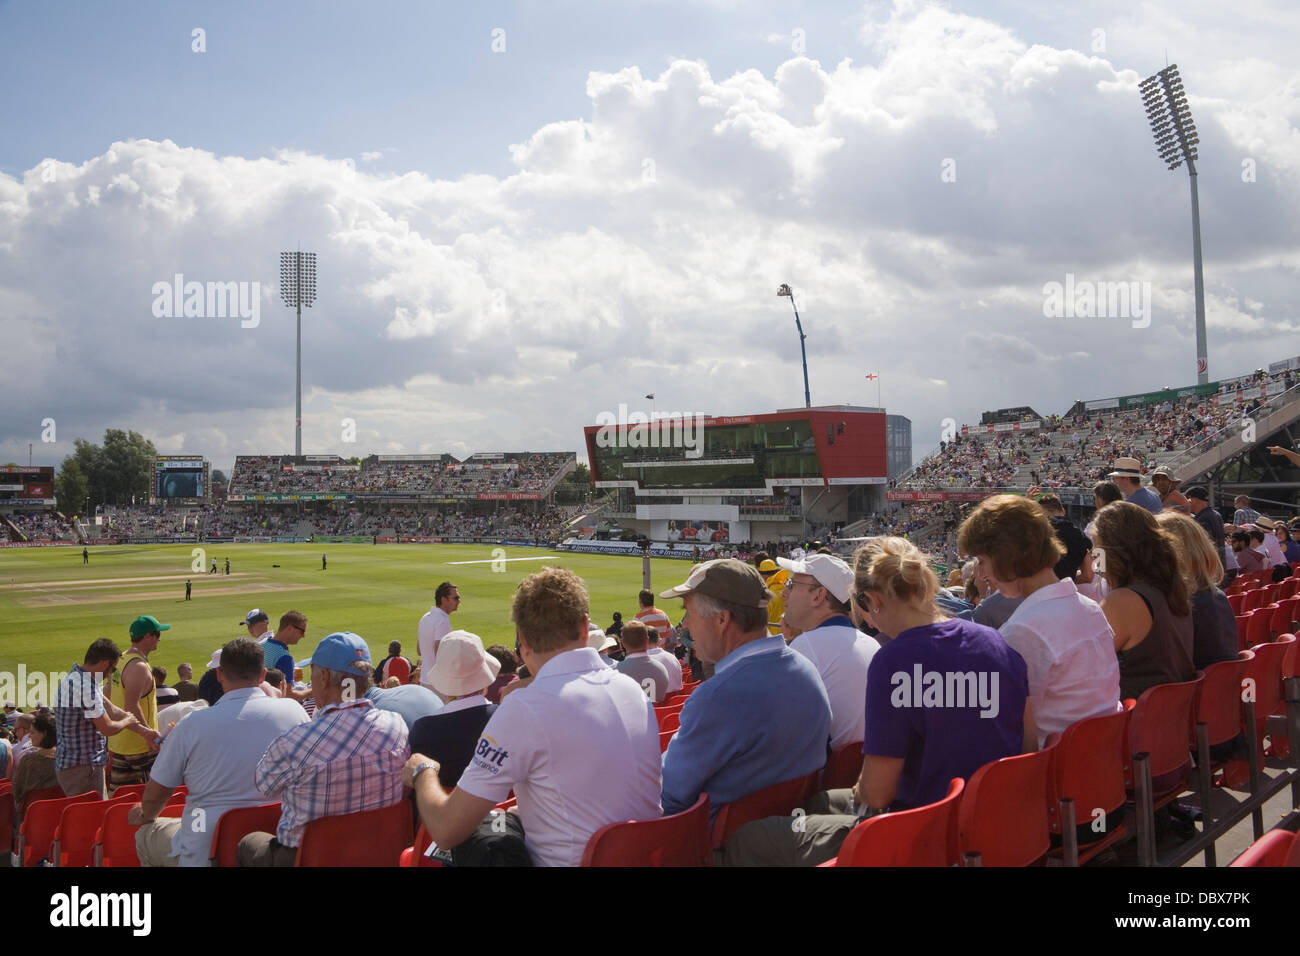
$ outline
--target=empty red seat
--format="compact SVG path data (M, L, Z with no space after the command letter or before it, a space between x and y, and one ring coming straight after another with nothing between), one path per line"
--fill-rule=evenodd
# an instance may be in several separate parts
M964 787L963 779L954 777L944 798L936 803L909 810L879 815L865 820L854 828L845 839L836 858L822 866L885 867L943 867L957 863L957 851L952 839L953 832L952 819L957 812Z
M668 748L670 741L676 734L677 730L675 728L671 730L664 730L660 732L661 753L665 753Z
M1254 588L1246 591L1242 609L1242 613L1248 613L1264 605L1266 591L1262 588Z
M969 866L978 854L978 865L989 867L1030 866L1046 855L1050 848L1049 823L1047 810L1049 773L1056 749L1054 744L1038 752L1007 757L984 765L968 781L958 809L958 857Z
M295 861L297 867L360 867L371 866L398 867L402 851L411 844L414 828L410 799L403 799L389 807L341 815L318 818L309 822L304 830Z
M1269 641L1273 637L1270 627L1274 612L1277 610L1278 605L1267 605L1252 612L1246 628L1246 641L1252 647L1257 644Z
M610 823L596 831L589 840L582 858L581 866L644 866L655 867L678 866L705 866L711 863L708 796L704 793L690 808L676 814L651 820Z
M1242 607L1244 603L1245 597L1244 593L1240 592L1227 594L1228 601L1233 611L1234 615L1240 615L1242 612ZM1300 581L1300 579L1295 580Z
M96 836L105 814L113 801L102 801L96 800L68 804L63 810L54 834L50 855L53 865L61 867L89 867L93 865L93 852Z
M1300 597L1288 597L1277 600L1275 612L1274 610L1269 623L1270 639L1293 631L1293 624L1300 613ZM1292 579L1299 583L1300 579Z
M237 846L243 837L256 832L275 833L282 809L279 801L254 806L229 810L222 814L217 821L210 848L210 864L219 867L238 867Z
M75 803L100 802L98 794L93 791L74 796L48 799L29 800L20 826L17 849L20 866L30 867L49 857L55 831L65 807Z
M1183 792L1192 764L1188 743L1194 733L1193 714L1202 679L1200 675L1193 681L1153 686L1141 694L1129 720L1126 750L1129 760L1125 768L1126 786L1134 794L1139 836L1139 859L1143 865L1155 865L1154 812ZM1150 795L1143 794L1136 773L1136 756L1146 752L1151 788Z
M1230 868L1267 867L1300 867L1300 835L1283 829L1274 829L1265 834L1244 851L1230 864Z
M1128 700L1123 709L1112 714L1080 720L1066 728L1056 743L1054 759L1049 770L1048 801L1049 826L1052 833L1065 838L1062 801L1071 799L1075 810L1077 858L1067 856L1064 845L1058 853L1068 867L1087 861L1109 847L1127 838L1131 831L1123 819L1122 811L1127 799L1124 776L1127 724L1135 702Z

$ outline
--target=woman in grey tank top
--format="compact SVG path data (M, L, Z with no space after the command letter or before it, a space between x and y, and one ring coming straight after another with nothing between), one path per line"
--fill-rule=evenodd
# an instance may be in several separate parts
M1173 543L1149 511L1127 502L1115 502L1098 513L1095 549L1100 551L1099 567L1112 589L1100 604L1115 633L1115 647L1119 661L1122 698L1134 698L1157 684L1185 682L1195 678L1193 659L1193 625L1189 598Z

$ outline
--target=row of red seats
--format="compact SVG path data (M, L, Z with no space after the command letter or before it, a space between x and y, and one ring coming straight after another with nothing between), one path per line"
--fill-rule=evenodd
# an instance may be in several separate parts
M1257 745L1261 757L1266 718L1282 707L1284 678L1299 676L1295 637L1289 634L1201 672L1193 682L1153 687L1116 714L1079 721L1035 753L1008 757L980 768L967 783L955 778L945 799L928 807L871 818L854 829L831 865L1030 865L1052 856L1073 867L1135 834L1141 838L1140 857L1148 864L1155 863L1154 812L1184 792L1192 771L1191 748L1197 750L1207 827L1213 823L1207 789L1214 773L1228 766L1211 760L1211 749L1234 740L1244 730ZM610 824L592 837L583 860L588 865L701 865L710 862L704 848L720 849L745 822L793 813L817 790L853 785L861 764L861 744L852 744L834 753L823 772L772 786L721 808L709 833L707 801L661 820ZM1101 822L1101 833L1080 850L1076 824ZM1243 687L1254 688L1252 707L1243 707ZM1132 825L1122 818L1128 803L1137 817ZM1088 808L1089 819L1076 820L1075 807ZM1213 845L1206 849L1207 864L1213 865Z

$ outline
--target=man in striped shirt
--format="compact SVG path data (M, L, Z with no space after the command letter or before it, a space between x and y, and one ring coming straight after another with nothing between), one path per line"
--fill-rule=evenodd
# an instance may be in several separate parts
M634 616L636 620L645 624L650 631L650 640L647 652L651 658L663 664L669 675L668 694L682 689L683 679L680 663L671 649L676 646L676 636L668 615L663 611L654 606L654 593L648 589L639 591L639 600L640 608Z
M281 797L282 811L276 834L253 833L239 841L238 854L240 866L293 866L305 827L313 819L387 807L403 799L402 768L410 755L406 723L398 713L377 709L365 696L373 667L366 642L356 634L341 631L324 638L304 667L311 666L311 695L317 708L312 722L293 728L274 740L256 768L253 782L264 795Z

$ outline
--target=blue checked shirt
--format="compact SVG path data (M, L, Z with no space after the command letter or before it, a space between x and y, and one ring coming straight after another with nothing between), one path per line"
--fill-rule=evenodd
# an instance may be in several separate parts
M105 713L99 675L85 671L80 664L74 664L72 672L60 682L55 699L54 711L57 740L55 763L56 771L68 770L78 766L103 767L107 762L107 739L95 728L94 719Z
M256 768L254 781L258 790L269 796L279 795L282 807L276 838L283 846L298 847L306 824L317 818L388 807L404 798L401 770L410 756L406 723L397 713L375 709L368 699L319 708L312 721L289 730L273 741Z

